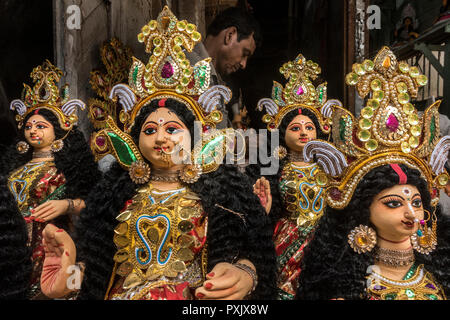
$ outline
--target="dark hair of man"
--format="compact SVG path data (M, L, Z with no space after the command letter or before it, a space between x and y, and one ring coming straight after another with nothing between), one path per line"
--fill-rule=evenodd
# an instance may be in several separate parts
M260 47L262 42L262 37L261 30L259 24L253 15L242 10L241 8L232 7L225 10L218 14L212 22L207 29L207 35L217 36L221 31L225 29L233 26L237 28L238 41L249 38L252 34L255 41L256 47Z

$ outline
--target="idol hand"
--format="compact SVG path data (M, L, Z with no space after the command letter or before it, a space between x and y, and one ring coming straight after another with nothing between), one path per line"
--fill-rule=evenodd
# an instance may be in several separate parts
M270 212L272 203L272 199L269 181L263 177L259 179L258 179L254 185L253 186L253 190L255 194L259 197L261 204L264 208L265 209L267 214Z
M41 290L48 298L60 298L75 290L67 285L70 274L66 272L75 264L76 258L76 250L75 245L68 233L63 230L58 228L52 224L48 224L43 231L43 244L45 252L45 257L41 277Z

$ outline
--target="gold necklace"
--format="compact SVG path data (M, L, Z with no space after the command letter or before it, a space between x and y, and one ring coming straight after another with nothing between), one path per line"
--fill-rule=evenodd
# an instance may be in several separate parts
M409 265L415 261L415 257L414 254L412 246L411 248L404 250L395 250L383 248L377 246L374 253L374 257L375 261L379 262L385 265L395 268L400 268Z

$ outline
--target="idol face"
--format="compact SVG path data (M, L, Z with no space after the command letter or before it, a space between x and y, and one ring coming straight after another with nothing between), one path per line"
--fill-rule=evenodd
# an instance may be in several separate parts
M37 114L32 116L31 116L25 124L24 129L24 134L25 138L31 147L32 146L35 150L44 151L50 151L51 146L55 139L55 133L53 125L46 119L41 115Z
M188 129L175 113L166 108L159 108L147 117L141 129L139 137L139 148L143 157L149 161L154 168L169 169L180 164L183 157L183 153L190 149L190 143L191 137Z
M390 188L383 190L375 196L370 208L370 221L375 226L377 235L392 241L402 241L407 237L411 236L418 230L419 224L418 222L424 218L424 213L422 201L420 193L414 185L396 185Z
M294 151L301 152L306 144L310 141L317 138L317 131L315 126L312 120L307 116L299 114L288 124L285 135L285 143L289 150Z

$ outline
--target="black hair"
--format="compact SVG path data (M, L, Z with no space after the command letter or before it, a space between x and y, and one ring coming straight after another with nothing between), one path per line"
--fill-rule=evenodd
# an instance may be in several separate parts
M297 295L297 299L318 300L327 300L337 298L352 299L366 299L366 274L368 267L374 263L373 252L358 254L349 246L347 237L351 230L360 225L368 226L376 230L370 221L370 206L375 196L384 190L398 184L398 175L390 166L386 165L374 169L365 175L358 185L348 206L342 210L338 210L328 207L317 228L313 239L305 250ZM416 263L424 264L427 271L431 272L439 284L443 286L447 296L450 288L450 274L448 267L450 260L448 217L442 216L438 206L436 213L438 220L438 246L435 251L428 256L415 253ZM431 199L426 182L420 175L419 171L402 164L400 166L408 178L408 183L417 187L420 192L424 209L433 212L430 206Z
M260 47L262 42L262 35L259 23L254 17L253 15L239 8L235 7L231 7L219 13L208 27L207 30L207 35L217 36L221 31L227 28L232 27L236 27L238 36L237 40L240 41L249 38L252 34L255 41L256 47Z
M274 246L271 240L272 232L266 216L257 196L253 194L250 182L235 166L221 165L216 171L202 175L197 182L190 184L189 188L201 198L202 207L208 215L208 270L212 269L218 262L232 262L239 258L249 259L255 266L258 274L258 286L252 295L254 299L273 299L276 291L276 264ZM115 218L123 207L126 201L132 198L138 187L130 178L128 172L115 163L87 199L87 206L77 225L77 234L79 238L76 243L80 261L86 264L85 278L79 295L79 299L103 299L113 270L113 257L116 251L113 241L114 229L117 224ZM182 103L170 98L166 100L165 107L176 113L189 129L193 138L194 116ZM159 100L154 100L140 110L130 134L137 145L141 128L148 115L157 110ZM219 207L220 206L244 215L245 224L239 216Z
M31 279L31 249L27 246L28 236L25 221L20 214L15 201L7 186L7 180L5 176L0 176L0 289L0 300L10 299L17 300L23 300L27 299L28 286Z

